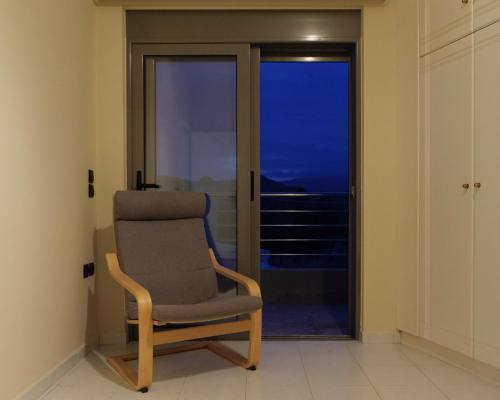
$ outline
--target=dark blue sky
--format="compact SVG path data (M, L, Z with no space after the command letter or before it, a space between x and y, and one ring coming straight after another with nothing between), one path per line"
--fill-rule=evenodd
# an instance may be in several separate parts
M310 182L312 190L345 191L348 173L348 63L338 62L261 62L261 174L278 181L289 181Z

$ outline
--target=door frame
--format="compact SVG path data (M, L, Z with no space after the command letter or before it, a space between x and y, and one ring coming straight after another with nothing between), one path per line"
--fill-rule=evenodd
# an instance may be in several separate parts
M360 201L358 194L360 190L360 180L359 156L360 152L359 105L358 101L359 73L357 51L357 45L315 44L253 44L251 51L251 91L252 119L251 123L252 139L251 168L256 177L260 177L260 61L284 61L307 62L335 61L349 63L349 86L348 90L349 114L349 184L348 243L349 253L348 257L349 323L349 333L346 337L358 338L359 332L360 300L360 227L359 223ZM257 194L251 204L252 210L252 237L251 242L253 258L251 268L253 276L260 282L260 179L256 179L254 189ZM343 338L343 336L313 336L314 339L323 338ZM278 338L310 338L306 335L299 336L295 335L291 337L282 336Z
M136 171L143 171L143 175L153 183L156 175L151 169L157 166L145 158L147 147L152 145L145 139L154 135L155 113L150 111L151 107L145 107L149 102L154 103L152 94L155 86L155 80L151 75L154 71L154 58L177 57L232 56L236 58L236 97L237 101L236 114L237 196L237 263L239 272L251 277L251 258L250 235L251 211L250 203L251 199L250 147L250 100L248 94L250 90L250 46L246 44L132 44L130 55L130 82L129 113L128 189L133 191L136 186ZM148 86L150 90L146 92Z
M133 187L133 171L131 163L132 99L131 68L132 48L146 44L176 44L207 43L202 46L221 43L228 44L238 44L245 43L250 45L250 64L255 72L255 62L260 63L259 44L296 45L319 44L337 46L349 45L352 51L351 74L351 137L353 141L351 147L352 155L351 160L355 178L354 196L352 200L355 216L351 255L354 275L351 284L352 290L351 330L354 339L359 339L361 327L362 305L362 204L363 200L362 163L362 90L361 67L362 63L361 10L346 10L148 10L126 10L127 71L127 127L128 141L127 156L128 162L127 166L128 188ZM259 126L254 122L259 120L258 97L251 95L249 108L250 112L248 123L252 132L251 139L251 167L258 166L260 145L258 135L253 134ZM250 224L252 231L250 242L254 250L256 239L260 244L260 211L255 201L250 210ZM250 254L249 273L254 275L258 254ZM251 88L259 84L258 76L251 77L248 83ZM254 178L254 192L260 192L260 180ZM245 189L250 197L249 184Z

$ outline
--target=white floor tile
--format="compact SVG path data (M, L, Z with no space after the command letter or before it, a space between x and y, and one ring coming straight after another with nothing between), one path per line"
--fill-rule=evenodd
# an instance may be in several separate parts
M123 386L118 387L114 393L110 396L110 400L174 400L178 399L184 383L185 378L176 378L166 381L160 381L156 380L149 390L147 394L131 390L130 388Z
M425 375L438 386L476 386L487 385L488 383L466 371L450 365L445 364L443 365L425 366L419 367Z
M496 400L500 399L500 387L492 385L483 385L479 386L473 385L471 386L443 386L441 389L448 397L451 400Z
M258 379L247 380L246 395L246 400L313 400L312 394L308 385L306 386L299 386L285 385L278 383L273 383L271 379L265 381Z
M255 381L265 383L269 382L283 386L290 386L307 387L308 383L301 356L296 342L291 341L287 342L268 341L263 343L261 358L259 365L256 371L248 371L247 378L251 385Z
M236 366L207 350L198 351L199 355L196 361L196 363L186 376L179 398L181 400L210 400L214 399L227 400L243 400L245 397L247 371Z
M412 362L418 366L427 366L444 365L448 365L444 361L420 351L404 346L402 346L401 349L402 353Z
M305 362L327 361L333 365L341 365L347 361L356 361L347 347L347 343L343 341L305 341L303 342L298 342L298 347L303 360Z
M426 376L414 366L380 366L371 365L367 366L363 366L363 369L367 375L370 381L376 388L384 386L397 386L416 387L429 384L430 383Z
M90 387L89 390L85 390L80 386L73 387L63 386L58 386L42 397L42 400L110 400L112 392L116 390L116 388L110 387L109 390L104 390L104 388L100 386L99 390L92 390Z
M370 382L360 366L357 363L348 361L341 365L332 366L326 363L321 362L316 364L316 363L305 364L306 373L311 387L317 387L321 386L323 388L342 386L369 386Z
M426 385L414 386L387 386L377 387L377 391L383 400L447 400L447 398L438 388L431 384Z
M187 377L185 381L179 397L180 400L245 400L246 378L245 374L231 373L224 374L219 371L217 372L201 374Z
M369 386L341 386L339 387L329 387L326 391L316 386L313 390L315 400L380 400L380 398L377 394L373 387Z
M409 358L405 356L401 349L401 345L381 344L362 344L358 342L350 342L348 348L351 353L361 365L375 365L398 366L405 366L413 365Z
M63 398L71 399L68 393L71 393L77 400L80 393L85 394L86 398L90 400L107 399L122 385L121 379L102 359L91 353L86 358L82 360L73 368L69 372L59 383L57 388L47 398L52 400L52 396L56 399Z

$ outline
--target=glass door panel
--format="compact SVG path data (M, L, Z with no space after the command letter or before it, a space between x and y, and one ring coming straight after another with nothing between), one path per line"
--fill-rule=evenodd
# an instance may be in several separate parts
M260 134L261 156L260 209L261 213L260 268L261 285L264 301L264 336L350 336L350 332L349 209L350 154L349 103L349 61L314 61L312 57L298 57L290 61L285 57L277 59L264 59L260 66Z
M205 57L188 57L165 57L156 59L155 66L156 93L155 130L154 135L156 159L154 175L161 190L172 191L193 191L206 193L210 204L207 220L207 235L225 266L236 268L237 219L236 188L237 175L236 122L237 118L236 99L236 57L213 56Z
M132 119L132 133L133 187L144 188L144 182L138 182L143 175L148 190L204 192L208 197L208 209L205 224L209 246L213 248L220 263L250 276L250 255L249 233L250 207L249 100L249 45L137 45L132 50Z

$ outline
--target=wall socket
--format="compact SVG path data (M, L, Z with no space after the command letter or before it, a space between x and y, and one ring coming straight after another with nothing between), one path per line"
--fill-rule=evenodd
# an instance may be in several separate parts
M94 275L95 271L95 267L93 262L86 264L83 265L83 277L84 279Z

